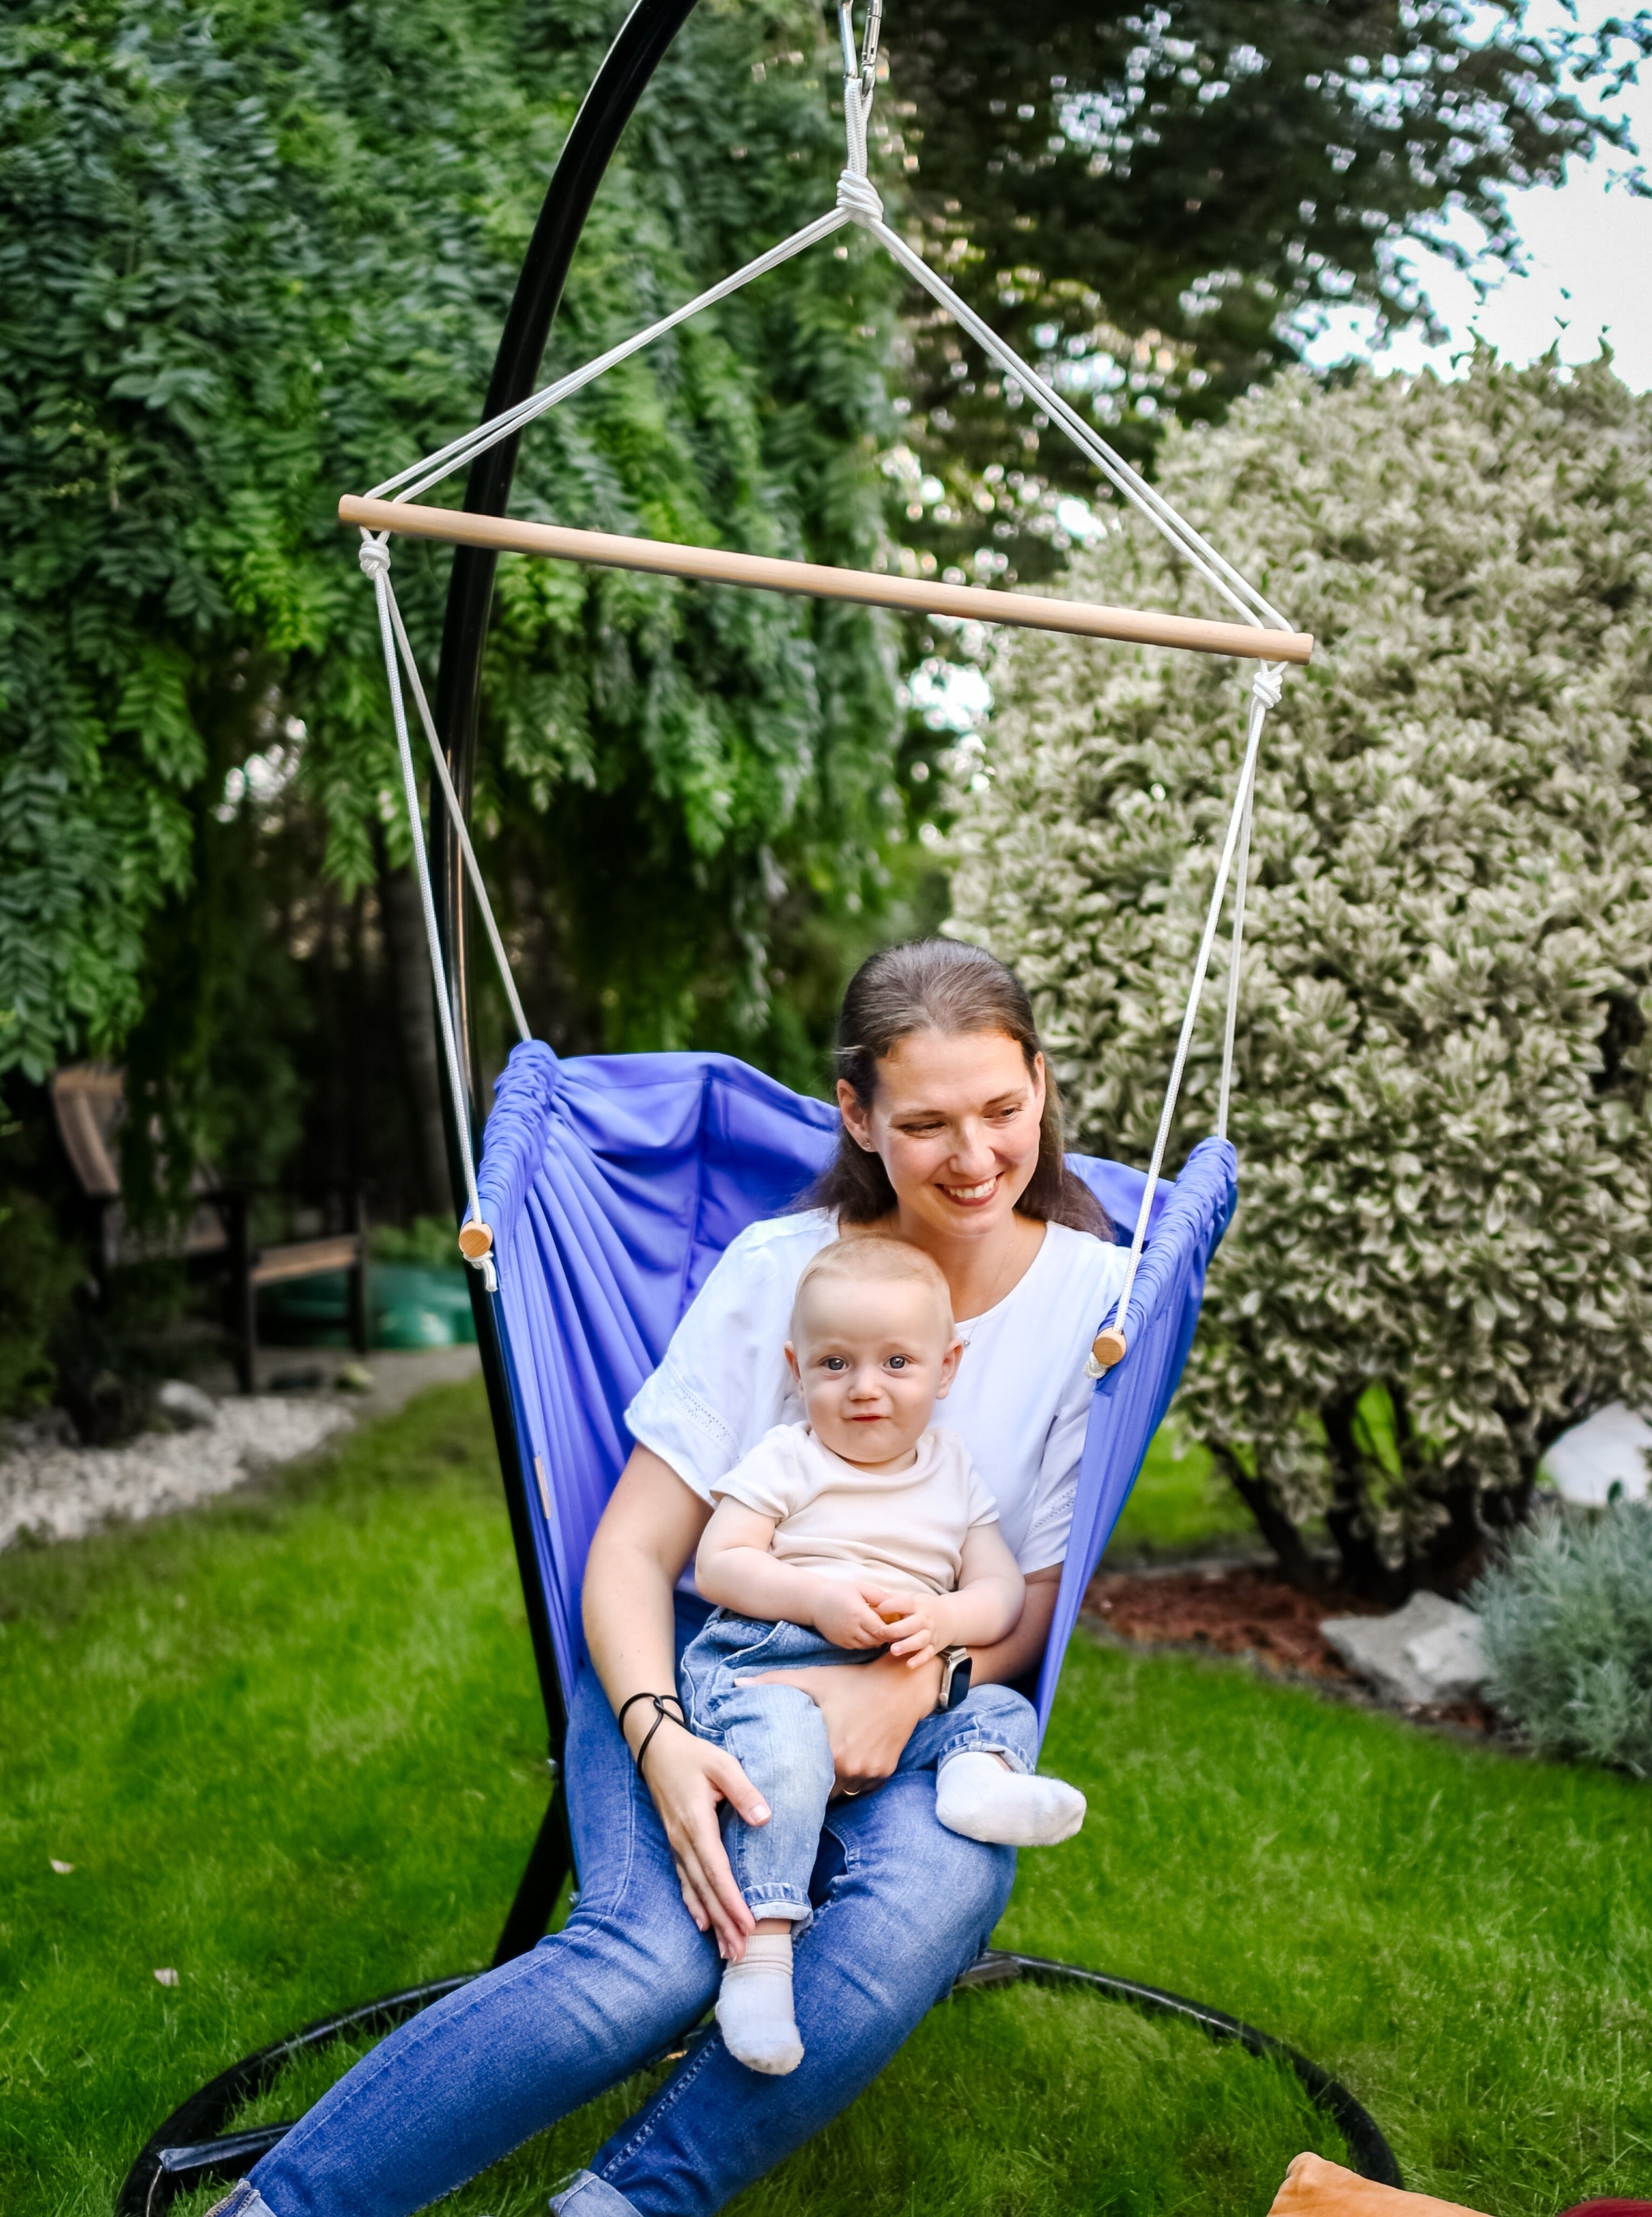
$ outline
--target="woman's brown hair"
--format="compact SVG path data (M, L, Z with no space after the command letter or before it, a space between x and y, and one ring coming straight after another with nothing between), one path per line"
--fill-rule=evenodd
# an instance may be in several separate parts
M950 1037L986 1032L1004 1034L1020 1045L1030 1074L1041 1051L1028 995L1010 970L983 949L963 941L932 938L887 948L866 960L848 985L841 1004L835 1060L837 1076L850 1085L862 1109L870 1109L876 1089L878 1066L905 1038L923 1031ZM1113 1228L1097 1199L1066 1164L1059 1091L1046 1057L1039 1158L1032 1178L1015 1204L1018 1213L1111 1238ZM876 1221L895 1208L895 1195L882 1159L857 1144L845 1127L835 1158L807 1196L805 1205L832 1209L850 1225Z

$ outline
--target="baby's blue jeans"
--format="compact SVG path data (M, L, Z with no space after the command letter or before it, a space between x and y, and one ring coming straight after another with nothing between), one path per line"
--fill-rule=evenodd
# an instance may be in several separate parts
M801 1930L812 1917L810 1888L835 1774L823 1714L807 1695L790 1685L751 1683L757 1673L829 1664L853 1667L875 1658L884 1650L848 1651L828 1643L811 1627L745 1618L719 1609L681 1658L681 1681L692 1727L732 1755L769 1806L767 1823L750 1826L725 1803L721 1824L731 1868L749 1908L757 1918L790 1918ZM954 1754L974 1751L999 1754L1016 1771L1029 1771L1037 1759L1037 1719L1028 1701L1007 1686L989 1685L973 1690L956 1709L922 1720L908 1740L896 1773L934 1772Z

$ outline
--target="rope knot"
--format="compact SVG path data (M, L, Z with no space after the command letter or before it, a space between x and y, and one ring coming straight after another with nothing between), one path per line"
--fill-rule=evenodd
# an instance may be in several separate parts
M836 191L836 205L859 223L880 223L884 215L884 205L878 194L867 177L846 167L840 174Z
M1253 678L1253 696L1265 709L1271 710L1277 707L1282 696L1285 672L1283 664L1262 664L1257 667Z
M375 581L388 577L392 564L388 545L388 534L375 538L364 534L359 553L360 565L364 575Z

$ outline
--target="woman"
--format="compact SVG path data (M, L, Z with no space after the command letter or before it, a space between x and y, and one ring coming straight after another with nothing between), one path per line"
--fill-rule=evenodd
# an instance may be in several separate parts
M626 1417L636 1443L592 1542L583 1593L589 1657L571 1702L565 1758L580 1895L565 1930L423 2012L360 2062L219 2207L223 2217L399 2217L435 2200L671 2045L712 2003L724 1957L740 1953L751 1924L720 1843L719 1802L758 1823L762 1806L734 1760L671 1720L676 1659L706 1615L684 1578L711 1511L710 1488L771 1425L795 1412L783 1349L797 1275L817 1249L839 1234L897 1235L928 1251L945 1273L966 1349L946 1410L998 1499L1003 1534L1028 1578L1026 1610L1010 1637L972 1658L977 1686L1023 1679L1038 1664L1054 1609L1090 1394L1084 1363L1094 1331L1120 1289L1125 1260L1095 1201L1064 1166L1059 1108L1022 988L993 957L959 942L928 941L874 954L850 983L839 1025L840 1153L804 1212L749 1226L718 1263ZM951 1834L934 1821L933 1780L891 1775L910 1731L937 1701L940 1664L915 1672L887 1660L785 1674L817 1701L829 1727L839 1788L810 1892L816 1916L798 1948L794 1998L805 2060L790 2077L761 2078L734 2062L713 2032L552 2205L572 2217L706 2217L828 2122L873 2078L989 1937L1009 1896L1014 1854Z

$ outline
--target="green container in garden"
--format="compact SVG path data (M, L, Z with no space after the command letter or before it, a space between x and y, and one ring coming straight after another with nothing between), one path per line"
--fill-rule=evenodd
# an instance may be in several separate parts
M413 1350L474 1343L476 1336L465 1269L397 1263L374 1263L370 1273L370 1345L387 1350ZM345 1349L349 1343L347 1273L334 1270L267 1288L259 1294L259 1332L262 1342L277 1346Z

